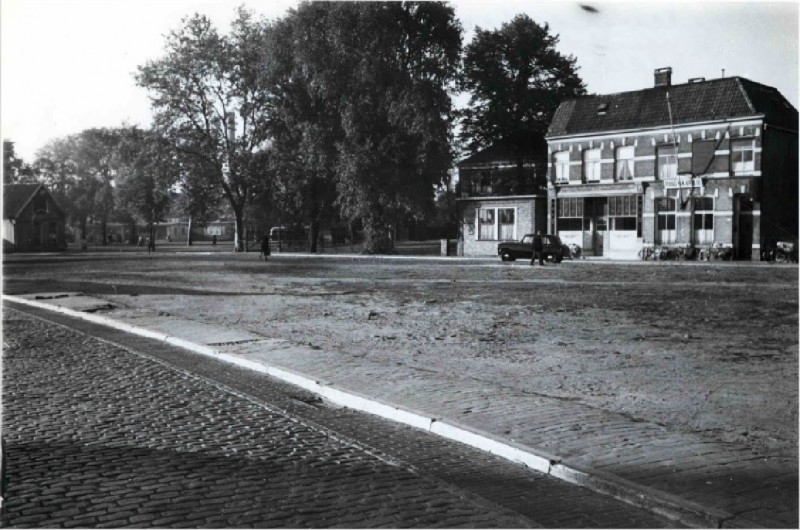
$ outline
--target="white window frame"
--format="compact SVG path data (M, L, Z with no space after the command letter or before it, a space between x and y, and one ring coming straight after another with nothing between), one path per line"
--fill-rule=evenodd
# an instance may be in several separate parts
M583 231L584 227L584 199L579 197L569 197L567 198L557 198L558 202L556 207L557 223L559 232L566 232ZM579 218L580 229L576 230L573 229L569 230L563 228L564 223L568 220L573 220Z
M602 171L601 152L599 148L586 149L583 154L583 164L584 178L585 182L599 182L601 179Z
M634 146L621 146L616 149L615 158L615 174L616 180L621 181L632 180L635 176L635 150ZM628 173L627 177L624 173Z
M700 210L694 209L693 213L694 217L699 215L703 217L709 216L711 220L711 226L709 227L698 228L696 218L692 220L694 233L694 240L696 244L709 244L713 243L714 237L714 219L715 201L713 196L704 196L702 197L695 197L698 198L710 201L711 205L711 209L706 209ZM693 204L695 201L693 197Z
M609 200L608 229L615 232L638 232L638 203L636 195L625 195L621 196L609 196ZM624 230L616 226L621 222L617 219L634 219L634 227ZM623 208L616 208L620 206Z
M667 197L663 199L666 199L672 203L672 208L669 210L663 210L659 208L656 214L656 226L659 238L658 243L663 244L671 244L676 242L677 232L677 199L673 197ZM662 229L661 224L662 217L664 219L666 227ZM671 217L673 228L669 228L669 220Z
M656 158L656 165L658 180L664 180L670 178L677 178L678 174L678 151L677 146L671 145L661 145L657 147Z
M476 209L477 241L487 241L516 240L517 236L518 208L510 206L493 206L491 207L480 207ZM510 236L505 239L501 239L500 218L500 212L503 210L511 210L513 217L513 223ZM491 233L484 237L481 227L481 212L491 212L492 221L491 225L484 223L484 226L491 226Z
M477 239L483 241L487 241L496 240L497 233L496 224L497 226L496 208L479 207L476 213ZM483 212L490 214L486 218L491 217L491 222L483 222ZM491 233L484 235L484 227L490 227Z
M498 207L497 211L498 229L498 240L508 241L512 241L516 240L517 213L515 207ZM512 223L501 223L502 219L501 212L510 210L512 218ZM507 229L505 230L507 233L503 235L504 230L501 228L504 226L511 226L509 234Z
M570 180L570 155L569 151L561 151L554 154L555 177L555 184L568 184Z
M755 171L755 139L735 139L730 141L730 170L733 175ZM739 161L735 159L737 155L734 153L749 153L749 160Z

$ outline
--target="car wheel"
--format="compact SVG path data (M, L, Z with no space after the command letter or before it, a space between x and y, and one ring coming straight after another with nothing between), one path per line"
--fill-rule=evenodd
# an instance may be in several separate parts
M547 254L545 258L546 260L547 261L552 263L557 262L556 260L556 256L553 254Z
M555 263L561 263L563 259L563 256L558 255L560 256L555 256Z
M510 252L506 250L501 253L501 260L504 261L514 261L514 259L510 253Z

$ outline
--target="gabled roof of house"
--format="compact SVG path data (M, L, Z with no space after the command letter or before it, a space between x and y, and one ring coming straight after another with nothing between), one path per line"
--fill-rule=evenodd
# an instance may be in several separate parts
M32 184L5 184L3 187L3 219L17 218L24 209L33 198L36 193L43 184L38 183Z
M563 101L556 111L546 137L555 137L589 133L665 126L686 124L725 119L764 115L767 123L796 131L798 127L798 112L777 89L739 77L731 77L669 86L660 86L641 90L603 95L593 95ZM669 107L666 101L669 93ZM670 121L670 106L672 117Z
M461 168L477 166L517 164L513 149L510 145L502 143L498 143L490 146L471 155L458 163L457 166ZM546 158L546 145L542 142L541 148L538 150L532 147L523 154L523 162L528 163L542 160Z
M18 217L33 199L40 189L44 189L59 212L64 216L64 211L43 183L31 183L29 184L5 184L3 187L3 218L6 219Z

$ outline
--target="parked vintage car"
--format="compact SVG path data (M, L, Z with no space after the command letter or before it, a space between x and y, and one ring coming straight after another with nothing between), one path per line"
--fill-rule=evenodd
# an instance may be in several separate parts
M530 260L532 256L532 248L533 234L527 234L519 241L509 241L498 243L497 253L503 261L513 261L516 259L526 259ZM559 263L566 257L570 256L569 249L563 244L558 236L552 235L542 235L544 257L547 261Z

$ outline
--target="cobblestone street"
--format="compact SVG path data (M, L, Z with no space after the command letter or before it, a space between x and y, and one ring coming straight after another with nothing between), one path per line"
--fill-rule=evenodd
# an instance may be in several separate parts
M221 370L171 347L166 353L113 344L5 307L4 315L3 434L3 525L18 527L485 527L665 527L674 523L583 489L543 477L521 467L414 430L342 410L316 406L312 398L260 376L226 368ZM170 365L158 358L171 355Z

